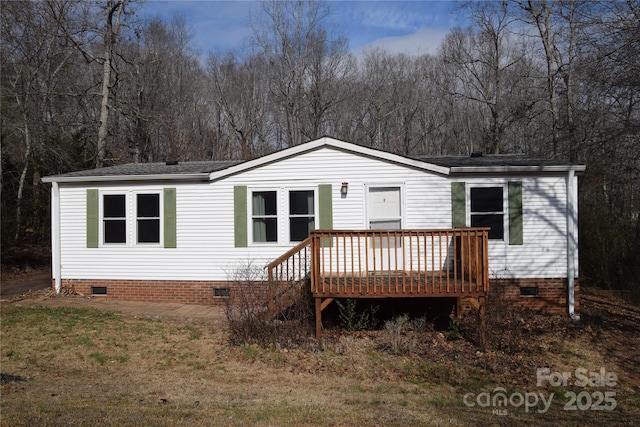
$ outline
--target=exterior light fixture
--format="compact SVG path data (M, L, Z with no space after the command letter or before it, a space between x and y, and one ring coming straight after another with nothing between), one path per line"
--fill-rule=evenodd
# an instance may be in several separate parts
M348 183L346 182L342 182L341 188L340 193L341 191L341 195L346 196L348 191Z

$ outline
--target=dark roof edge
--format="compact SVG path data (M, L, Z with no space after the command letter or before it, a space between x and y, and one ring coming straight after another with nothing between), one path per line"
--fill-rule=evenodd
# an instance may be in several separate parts
M586 165L546 165L542 166L466 166L450 167L450 175L480 173L543 173L541 172L551 173L568 172L572 170L576 172L582 172L586 170Z
M62 175L56 176L51 176L42 178L42 182L47 183L76 183L99 182L112 182L135 181L209 181L209 172L200 173L167 174L133 175L112 175L90 176L66 176Z

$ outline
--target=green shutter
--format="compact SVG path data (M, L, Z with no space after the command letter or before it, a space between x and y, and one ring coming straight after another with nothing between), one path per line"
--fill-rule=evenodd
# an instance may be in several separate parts
M333 229L333 218L332 195L332 184L320 184L318 188L319 218L318 229L325 230L329 230ZM332 239L326 237L321 245L328 247L332 246Z
M248 226L247 207L247 186L234 186L234 237L235 247L247 247L248 243L247 226Z
M523 219L522 196L522 182L509 182L508 184L509 234L509 245L523 245Z
M176 230L177 226L176 203L176 188L165 188L163 191L164 217L164 248L177 248L177 234Z
M466 186L465 182L451 182L451 205L452 227L466 227Z
M87 189L86 194L86 244L87 248L97 248L99 245L99 193L97 189Z
M322 184L318 186L319 220L319 229L328 230L333 229L333 219L332 196L332 184Z

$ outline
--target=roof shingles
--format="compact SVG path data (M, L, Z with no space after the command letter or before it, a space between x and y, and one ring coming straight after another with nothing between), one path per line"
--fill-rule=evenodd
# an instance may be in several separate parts
M94 177L137 176L162 175L206 174L225 169L241 162L238 161L194 161L174 164L158 163L133 163L81 171L76 171L56 176L60 178L87 177L87 178Z

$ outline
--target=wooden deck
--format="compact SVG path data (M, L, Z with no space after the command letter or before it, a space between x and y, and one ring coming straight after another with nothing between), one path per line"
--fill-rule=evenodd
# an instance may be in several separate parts
M324 277L322 282L315 287L314 297L321 298L331 297L336 298L396 298L419 297L456 297L461 295L468 296L477 296L484 295L484 291L471 288L468 281L456 276L453 272L442 271L434 272L411 273L395 270L382 272L359 274L355 276L336 276Z
M316 305L316 334L320 335L322 327L322 311L336 298L369 298L460 297L469 296L478 297L481 303L481 315L484 309L484 298L488 291L488 228L457 228L451 229L416 230L312 230L308 238L268 265L269 295L279 298L294 288L286 283L308 283Z

